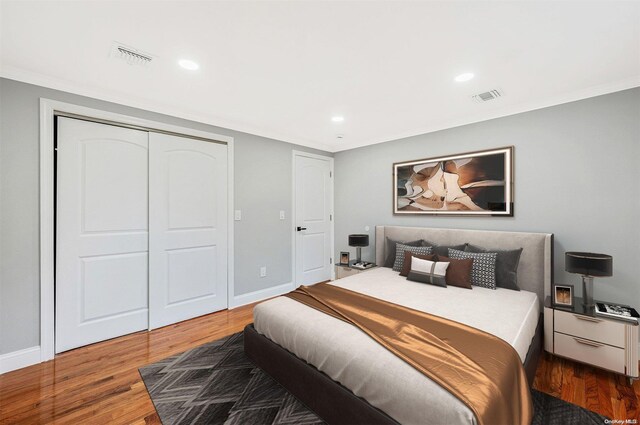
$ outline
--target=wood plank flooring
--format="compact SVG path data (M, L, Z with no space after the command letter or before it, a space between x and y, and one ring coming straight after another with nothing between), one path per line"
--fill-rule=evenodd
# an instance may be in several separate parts
M242 330L252 319L252 305L220 312L148 332L140 332L67 352L58 356L52 361L0 375L0 424L146 424L160 424L159 419L138 372L138 368L205 343ZM545 354L539 363L534 388L616 419L639 419L640 380L630 387L622 377Z
M545 352L542 356L536 372L533 388L617 420L637 420L629 423L640 423L640 381L636 379L631 386L624 376L608 372L603 370L550 355Z

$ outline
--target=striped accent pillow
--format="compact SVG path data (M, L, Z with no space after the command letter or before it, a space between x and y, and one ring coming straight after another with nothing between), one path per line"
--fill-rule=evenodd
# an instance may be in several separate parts
M460 260L472 258L473 262L471 273L471 279L472 285L478 286L490 289L496 289L496 266L497 254L496 252L488 253L474 253L456 250L454 249L449 249L449 257Z
M432 253L432 247L428 246L426 247L405 245L401 243L396 243L396 255L394 264L392 270L399 272L402 270L404 262L404 255L405 251L409 251L415 254L428 255Z
M416 257L411 257L411 269L408 274L407 279L413 281L439 286L446 287L446 278L445 280L446 273L449 263L447 262L435 262L421 259Z

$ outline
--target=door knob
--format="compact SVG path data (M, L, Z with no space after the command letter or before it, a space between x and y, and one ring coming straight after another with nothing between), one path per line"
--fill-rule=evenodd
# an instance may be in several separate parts
M306 227L302 227L298 226L297 229L297 231L307 230L307 229Z

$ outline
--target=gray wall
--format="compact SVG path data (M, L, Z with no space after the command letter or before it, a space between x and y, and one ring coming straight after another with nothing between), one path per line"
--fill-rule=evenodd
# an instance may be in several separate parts
M43 97L84 106L230 136L235 138L234 184L235 188L235 209L242 209L242 221L235 222L235 281L236 295L291 282L291 209L292 197L291 150L296 149L319 153L326 153L274 140L185 120L5 79L0 79L0 354L39 345L39 98ZM259 266L267 266L267 277L259 278ZM279 210L286 210L286 220L279 220Z
M557 283L575 284L577 296L581 294L580 277L564 272L564 252L568 250L591 251L607 253L614 256L614 277L594 281L596 298L630 303L640 308L640 284L638 277L640 244L640 88L625 91L544 109L342 152L335 153L335 228L336 252L348 250L347 237L349 233L365 233L364 226L370 226L370 239L374 240L374 225L398 225L451 228L544 232L555 233L555 279ZM499 147L515 145L515 216L511 218L490 218L414 216L394 216L392 212L392 163L402 161ZM374 250L371 246L363 252L363 257L374 261Z

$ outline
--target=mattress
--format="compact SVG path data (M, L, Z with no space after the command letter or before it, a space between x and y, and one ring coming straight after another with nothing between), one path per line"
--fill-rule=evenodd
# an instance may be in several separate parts
M258 332L312 365L402 424L476 424L475 418L471 410L451 394L377 343L357 328L286 297L278 297L257 305L254 310L254 326ZM514 291L500 288L493 290L473 286L472 290L450 286L445 288L408 281L388 268L378 268L332 282L337 286L460 322L492 334L504 340L515 348L523 363L536 328L539 316L539 303L536 294L525 291Z

